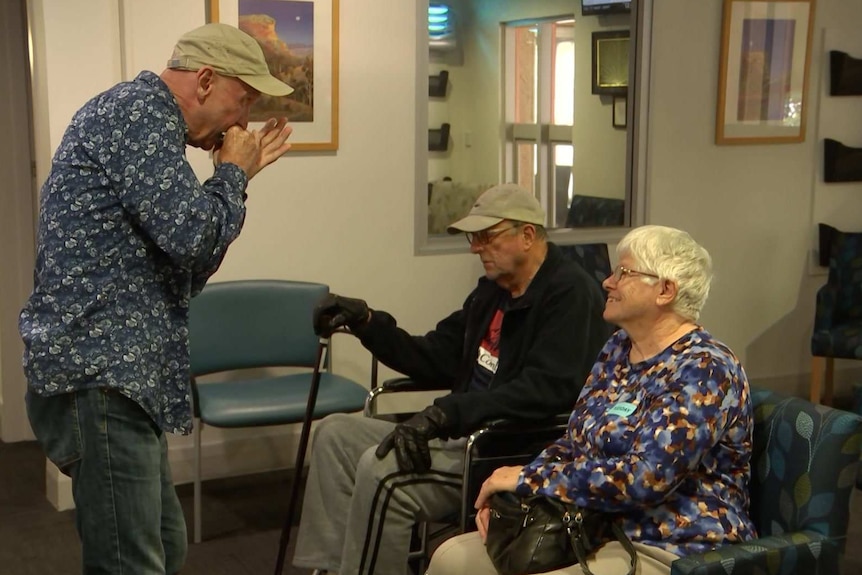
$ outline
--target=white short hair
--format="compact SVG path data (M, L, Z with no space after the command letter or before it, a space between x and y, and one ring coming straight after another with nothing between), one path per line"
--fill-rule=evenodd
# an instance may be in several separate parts
M653 273L676 284L677 294L671 308L681 316L691 321L696 322L707 299L713 274L711 258L707 250L698 244L687 232L666 226L648 225L633 229L617 245L617 256L627 254L633 259L638 271Z

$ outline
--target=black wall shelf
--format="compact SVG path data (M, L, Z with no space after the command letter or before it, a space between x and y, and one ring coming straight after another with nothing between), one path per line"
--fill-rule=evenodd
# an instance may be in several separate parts
M436 75L429 75L429 97L436 98L445 98L447 94L448 78L449 74L447 70L442 70Z
M428 129L428 151L445 151L448 149L448 145L450 132L450 123L443 123L439 129Z
M847 146L836 140L825 138L824 143L824 182L855 182L862 181L862 148L855 148Z
M844 52L832 50L830 53L830 95L837 96L854 96L862 95L862 59L858 59L851 56Z

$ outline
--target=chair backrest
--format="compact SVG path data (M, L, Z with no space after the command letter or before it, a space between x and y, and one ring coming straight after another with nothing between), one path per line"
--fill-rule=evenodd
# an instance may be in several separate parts
M836 287L832 322L839 323L845 321L862 319L862 233L843 232L833 228L829 244L829 274L828 283Z
M567 216L566 223L567 228L619 226L624 225L625 213L625 203L624 199L607 198L575 194L572 199Z
M752 401L755 412L751 494L751 515L761 537L807 530L835 539L842 549L848 528L850 495L854 487L862 442L862 417L848 412L755 388L752 392Z
M603 294L602 282L611 274L611 268L609 252L607 244L603 243L594 243L590 244L580 244L560 246L561 251L568 257L578 263L588 274L592 278L596 280Z
M191 371L194 376L237 369L284 366L315 367L319 340L312 328L312 315L314 307L330 290L326 284L277 280L244 280L209 284L191 302L189 329Z

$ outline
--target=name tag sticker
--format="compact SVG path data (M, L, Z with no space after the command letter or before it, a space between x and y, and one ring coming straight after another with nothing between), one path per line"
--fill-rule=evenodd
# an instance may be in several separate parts
M636 409L636 407L634 404L627 402L620 402L611 407L608 412L610 415L627 416L631 415Z
M498 366L499 359L493 355L490 351L481 346L480 345L478 352L477 363L484 368L493 374L496 374Z

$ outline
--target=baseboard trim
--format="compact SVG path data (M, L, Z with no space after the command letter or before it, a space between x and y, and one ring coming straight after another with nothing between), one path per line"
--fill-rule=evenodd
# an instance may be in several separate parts
M245 429L239 430L204 429L201 446L202 454L201 462L204 480L239 476L291 468L296 460L296 451L299 446L300 425L264 428L259 431ZM194 447L191 436L169 436L168 456L175 485L194 482ZM45 496L58 512L76 508L72 493L72 480L46 458L45 463Z
M292 425L261 428L229 430L204 427L202 439L202 475L204 480L218 479L293 468L301 432L301 425ZM169 435L169 461L175 485L190 483L194 480L194 446L191 436L179 436ZM59 511L74 509L71 479L63 474L46 458L46 496L50 503Z
M204 427L202 438L202 477L204 481L290 468L294 466L301 433L301 425L293 425L252 429L228 430ZM194 446L191 436L178 437L173 435L170 439L169 458L173 478L176 485L194 482Z

